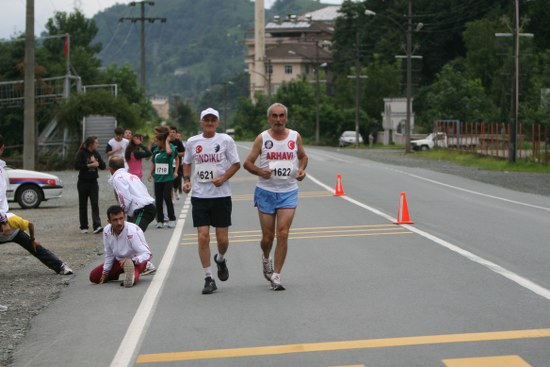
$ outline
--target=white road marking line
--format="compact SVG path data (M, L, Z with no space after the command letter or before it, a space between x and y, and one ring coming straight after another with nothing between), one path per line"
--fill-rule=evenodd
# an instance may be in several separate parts
M394 169L390 169L393 171L410 176L411 177L438 185L450 188L459 191L466 192L471 194L489 198L510 203L546 211L550 211L550 208L540 206L526 203L504 198L475 191L455 186L423 177L400 170Z
M137 350L142 341L144 334L147 330L154 311L160 297L158 297L164 286L169 271L172 265L186 218L180 215L180 219L178 220L169 242L168 246L160 263L158 269L149 286L143 298L111 363L110 367L122 367L134 365L135 358L137 354ZM189 209L190 196L187 196L182 211Z
M498 274L517 283L521 286L550 301L550 290L539 285L534 282L515 273L497 264L483 258L469 251L463 249L446 241L410 225L400 225L403 227L419 235L444 247L470 260L481 265ZM388 220L394 222L394 218L382 212L377 209L373 208L347 196L340 196L340 198L365 209ZM333 189L315 178L310 173L306 176L315 183L329 191L334 192ZM500 199L514 203L520 203L509 200ZM443 183L442 185L453 187ZM470 190L462 190L470 192Z

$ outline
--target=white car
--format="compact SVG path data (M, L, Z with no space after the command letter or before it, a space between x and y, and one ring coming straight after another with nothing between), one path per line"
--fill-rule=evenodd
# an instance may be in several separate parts
M354 131L344 131L340 137L339 140L339 147L343 147L347 145L355 145L356 143L356 132ZM363 144L363 138L360 133L359 136L359 144Z
M24 209L35 208L39 206L42 201L59 198L62 196L63 188L61 179L55 175L28 170L18 169L13 169L6 166L6 171L9 181L7 191L7 199L11 202L17 202Z

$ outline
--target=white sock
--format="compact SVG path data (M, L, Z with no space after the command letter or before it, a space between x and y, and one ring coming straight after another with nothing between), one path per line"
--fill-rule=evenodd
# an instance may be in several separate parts
M218 263L222 263L224 260L224 256L222 254L218 253L216 259L216 260Z
M206 267L205 269L204 267L205 278L212 277L212 268L210 267Z

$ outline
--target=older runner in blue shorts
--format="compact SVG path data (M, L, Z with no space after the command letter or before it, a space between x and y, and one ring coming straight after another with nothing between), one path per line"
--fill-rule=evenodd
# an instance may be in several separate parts
M244 168L253 174L259 176L254 195L254 202L258 210L262 234L261 246L263 254L262 261L264 277L270 282L272 289L277 291L285 289L281 282L280 275L287 253L289 229L292 223L297 205L298 189L298 181L302 181L306 175L305 170L308 162L308 158L303 147L302 139L299 133L286 127L288 120L288 112L286 107L278 102L268 108L267 115L268 121L271 127L256 137L252 149L244 163ZM270 255L276 233L277 243L274 254L274 265ZM259 165L255 164L259 156Z

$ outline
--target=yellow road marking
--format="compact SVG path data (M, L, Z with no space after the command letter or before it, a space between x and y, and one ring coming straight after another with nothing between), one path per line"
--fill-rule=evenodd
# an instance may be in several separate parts
M507 356L483 357L476 358L472 358L450 359L443 360L443 363L448 367L530 367L532 366L520 357L516 355L511 355Z
M347 234L333 235L323 235L301 236L295 236L289 235L289 240L310 239L326 238L349 237L354 237L377 236L390 235L413 234L409 231L403 231L399 232L394 232L368 233ZM231 244L239 243L254 242L258 242L262 236L246 240L242 239L242 240L235 239L230 236L230 240ZM180 242L180 245L193 245L197 244L196 238L194 241L184 241Z
M510 340L536 338L550 338L550 329L530 329L521 330L456 334L450 334L427 336L358 340L332 342L296 344L225 349L200 350L185 352L164 353L152 354L142 354L137 357L137 363L168 362L195 360L275 355L297 353L348 350L424 345L454 343ZM519 365L514 367L528 367Z
M372 225L357 225L335 226L292 228L288 238L292 240L300 239L323 238L349 237L372 236L378 236L396 234L412 234L412 232L396 226L392 224L376 224ZM261 237L261 230L244 230L242 231L233 231L229 233L229 238L232 243L247 242L257 242ZM183 235L180 245L192 245L196 244L196 233L188 233ZM210 232L210 236L215 237L215 232Z
M294 233L306 230L312 230L316 229L320 230L327 229L345 229L366 228L364 229L373 228L399 228L392 224L375 224L373 225L356 225L334 226L323 226L311 227L291 228L289 233ZM231 231L229 235L235 234L246 233L261 233L261 230L257 229L255 230ZM196 233L189 234L184 234L184 237L189 236L196 236ZM215 231L211 231L209 235L215 235Z

